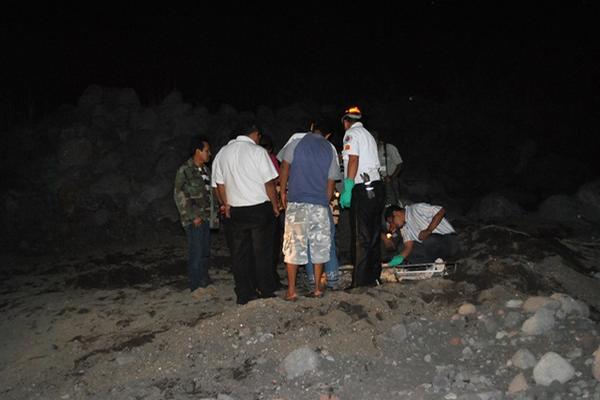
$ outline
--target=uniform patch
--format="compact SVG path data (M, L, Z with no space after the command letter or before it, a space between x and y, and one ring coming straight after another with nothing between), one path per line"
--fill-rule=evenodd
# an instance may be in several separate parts
M345 148L342 150L347 151L351 150L351 145L349 144L345 144L344 147Z

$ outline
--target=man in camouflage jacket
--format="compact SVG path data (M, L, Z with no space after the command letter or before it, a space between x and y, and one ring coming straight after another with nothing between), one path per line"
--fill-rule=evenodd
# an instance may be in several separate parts
M177 171L174 187L174 199L180 215L181 223L186 232L188 243L188 271L190 282L190 288L194 297L201 297L206 294L210 294L212 290L209 286L211 282L208 272L208 264L210 253L210 228L209 224L212 193L210 183L210 172L206 164L209 160L211 155L210 146L206 139L202 137L195 137L192 141L192 157L185 162Z

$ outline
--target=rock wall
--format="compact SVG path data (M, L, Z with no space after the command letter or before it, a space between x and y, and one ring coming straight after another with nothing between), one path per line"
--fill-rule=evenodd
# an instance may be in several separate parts
M112 241L135 240L170 233L181 233L177 212L172 200L172 184L177 167L187 159L189 140L194 134L209 136L215 154L234 132L241 120L256 119L278 148L295 132L305 130L315 114L324 117L334 131L334 143L340 146L343 132L339 122L340 107L331 105L295 104L278 109L258 105L255 112L239 111L225 104L215 111L186 103L181 93L172 91L159 105L144 107L134 90L126 88L106 88L94 85L85 90L76 105L66 105L34 126L16 128L2 135L0 170L3 184L0 193L0 247L28 252L53 247L90 245ZM399 148L404 164L400 185L406 201L425 201L443 205L454 214L483 218L522 214L524 207L534 211L548 195L562 193L569 197L587 179L580 162L561 160L564 175L552 175L558 164L552 155L541 152L536 142L517 129L483 114L467 115L453 103L440 103L412 98L404 103L384 104L367 103L363 108L365 125ZM598 184L592 182L569 199L581 212L572 212L574 216L585 214L592 220L598 220ZM541 207L542 215L553 215L554 199ZM479 199L492 192L493 197Z

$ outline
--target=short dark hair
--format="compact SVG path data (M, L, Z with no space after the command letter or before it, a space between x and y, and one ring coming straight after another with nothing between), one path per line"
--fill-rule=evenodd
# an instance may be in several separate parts
M236 132L237 130L239 136L240 135L245 135L247 136L255 132L258 132L262 134L261 129L255 119L245 119L241 121L237 124Z
M209 142L206 136L202 135L196 135L191 138L190 143L190 150L193 156L194 152L195 153L196 149L199 149L200 151L204 150L205 144L209 144Z
M332 132L329 126L322 120L324 119L317 119L312 121L311 121L309 130L311 131L309 132L315 133L319 132L322 136L326 136L328 133L332 133Z
M263 135L261 136L259 144L268 151L271 152L274 150L274 146L272 138L268 135Z
M261 133L260 128L255 124L251 124L253 125L249 125L242 128L242 132L240 132L244 135L249 135L255 132Z
M391 217L392 217L394 212L397 211L404 211L405 209L399 206L395 205L389 205L384 211L384 220L386 221Z

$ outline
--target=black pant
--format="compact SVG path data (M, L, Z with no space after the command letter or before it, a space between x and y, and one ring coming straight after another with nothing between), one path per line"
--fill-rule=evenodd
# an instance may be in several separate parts
M232 266L233 264L233 237L234 233L231 227L231 219L224 216L223 215L220 226L223 230L226 242L227 247L229 250L231 256L230 257L230 262Z
M379 279L381 271L381 254L380 243L381 217L384 205L385 197L382 181L371 182L373 198L368 198L367 190L364 184L359 184L355 185L352 191L352 195L350 211L351 233L351 257L354 267L352 281L352 287L364 286L373 284Z
M415 241L413 245L413 249L408 257L407 263L430 263L434 262L436 258L441 258L447 261L455 256L458 252L459 248L458 239L456 234L449 234L445 235L437 234L431 234L427 239L420 243Z
M399 198L399 194L398 183L397 178L391 178L384 181L385 205L398 205Z
M238 303L243 304L257 296L264 297L272 297L275 289L275 284L272 269L273 243L274 216L270 201L258 205L242 207L231 207L231 214L230 226L232 234L231 240L232 244L232 271L234 276L235 288Z
M282 242L284 230L285 218L285 214L282 210L281 213L275 220L274 225L273 248L273 253L272 268L274 280L277 287L281 287L281 279L277 271L277 269L280 259L282 259Z

